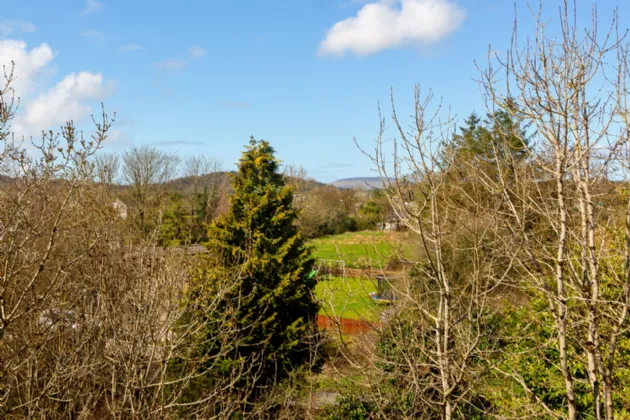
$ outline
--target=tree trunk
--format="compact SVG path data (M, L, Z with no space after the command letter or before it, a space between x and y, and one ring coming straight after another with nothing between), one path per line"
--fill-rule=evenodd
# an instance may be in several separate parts
M607 376L604 380L604 394L605 416L605 420L614 420L613 399L613 389L612 382L611 378Z
M568 408L568 416L569 420L575 420L577 414L572 377L568 365L567 340L566 325L567 309L566 305L567 301L564 284L564 259L567 236L567 214L564 193L564 175L565 171L564 162L564 153L562 145L556 143L556 173L557 199L559 215L560 231L558 242L556 269L556 285L557 289L556 320L558 331L558 338L560 357L560 363L565 385Z

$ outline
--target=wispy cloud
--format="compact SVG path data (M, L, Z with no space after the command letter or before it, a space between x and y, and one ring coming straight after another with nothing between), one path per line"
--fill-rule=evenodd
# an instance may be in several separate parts
M198 59L203 57L206 55L206 51L204 48L197 46L190 46L187 51L189 56L194 59Z
M188 66L189 63L193 60L197 60L201 58L206 55L206 50L201 47L197 46L191 46L186 50L186 54L189 60L180 58L169 58L159 62L155 63L155 67L160 70L167 71L175 71L180 70Z
M166 71L175 71L180 70L186 67L187 63L182 60L170 58L155 64L156 68Z
M108 135L103 145L104 148L127 148L135 143L135 134L120 130L111 130ZM117 121L117 125L119 125Z
M84 9L80 12L80 16L87 16L95 13L102 10L104 7L104 3L97 0L86 0L86 3Z
M26 21L16 20L8 20L4 21L0 21L0 36L5 37L15 31L19 31L29 33L37 31L35 25L31 23Z
M381 0L364 5L356 15L338 22L329 30L325 38L320 44L318 55L336 55L341 56L348 52L352 52L359 55L368 55L388 49L416 43L422 43L427 44L439 41L453 32L462 24L466 17L466 11L452 0Z
M80 34L81 37L85 39L94 44L100 45L104 45L106 40L106 38L105 34L97 30L89 30L81 33Z
M220 107L228 109L237 109L239 110L250 109L252 108L252 104L247 102L241 101L225 101L225 102L218 103Z
M120 54L124 54L138 51L143 49L143 46L142 46L138 44L124 44L126 45L122 45L118 50L119 55Z

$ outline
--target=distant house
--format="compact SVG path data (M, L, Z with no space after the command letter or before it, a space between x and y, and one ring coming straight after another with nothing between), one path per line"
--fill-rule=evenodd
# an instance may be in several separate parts
M411 212L412 214L418 211L418 205L414 202L403 202L405 203L398 206L407 210L398 212L389 202L387 207L386 214L383 221L377 225L377 229L385 231L402 231L407 229L408 227L407 221L405 217L407 212ZM403 217L402 218L400 213L402 213Z
M400 225L398 220L394 220L396 221L391 221L383 222L379 224L379 230L386 231L395 231L399 230L399 225Z
M401 219L394 213L385 221L378 224L378 229L384 231L397 231L404 230L406 227L403 220Z
M116 212L119 218L120 218L124 220L128 217L127 206L120 200L118 199L112 203L112 207Z

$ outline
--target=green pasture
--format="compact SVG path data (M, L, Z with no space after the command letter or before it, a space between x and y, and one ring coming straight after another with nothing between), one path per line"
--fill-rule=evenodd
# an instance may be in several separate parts
M321 278L316 287L316 295L321 304L320 314L335 317L339 317L355 319L374 320L378 317L378 313L383 309L370 300L369 293L377 291L375 281L364 278L349 278L331 277L329 278Z
M380 268L386 268L389 259L393 256L403 256L410 259L410 247L400 235L393 232L365 231L361 232L350 232L338 235L327 236L309 241L316 259L344 260L348 268L365 268L369 267Z

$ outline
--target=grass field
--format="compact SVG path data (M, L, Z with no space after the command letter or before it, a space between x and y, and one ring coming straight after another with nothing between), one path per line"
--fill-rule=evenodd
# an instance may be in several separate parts
M320 314L330 316L354 319L375 320L378 318L378 314L382 309L372 302L368 293L376 291L376 286L374 282L368 279L350 278L345 279L334 277L329 279L319 281L316 287L316 294L322 303Z
M314 256L318 259L344 260L348 268L364 268L368 267L385 268L390 257L394 255L401 255L410 258L410 249L403 239L401 234L394 232L364 231L362 232L350 232L338 235L327 236L313 240L309 243L314 247Z
M386 268L389 258L395 255L401 255L407 258L411 257L409 241L404 235L398 232L364 231L362 232L350 232L338 235L328 236L313 240L309 243L313 248L314 258L330 260L344 260L347 268ZM355 319L376 320L383 308L373 302L368 293L376 291L376 285L374 281L366 278L355 278L349 277L345 279L337 277L325 279L321 276L316 288L316 293L322 304L320 314L331 316Z

